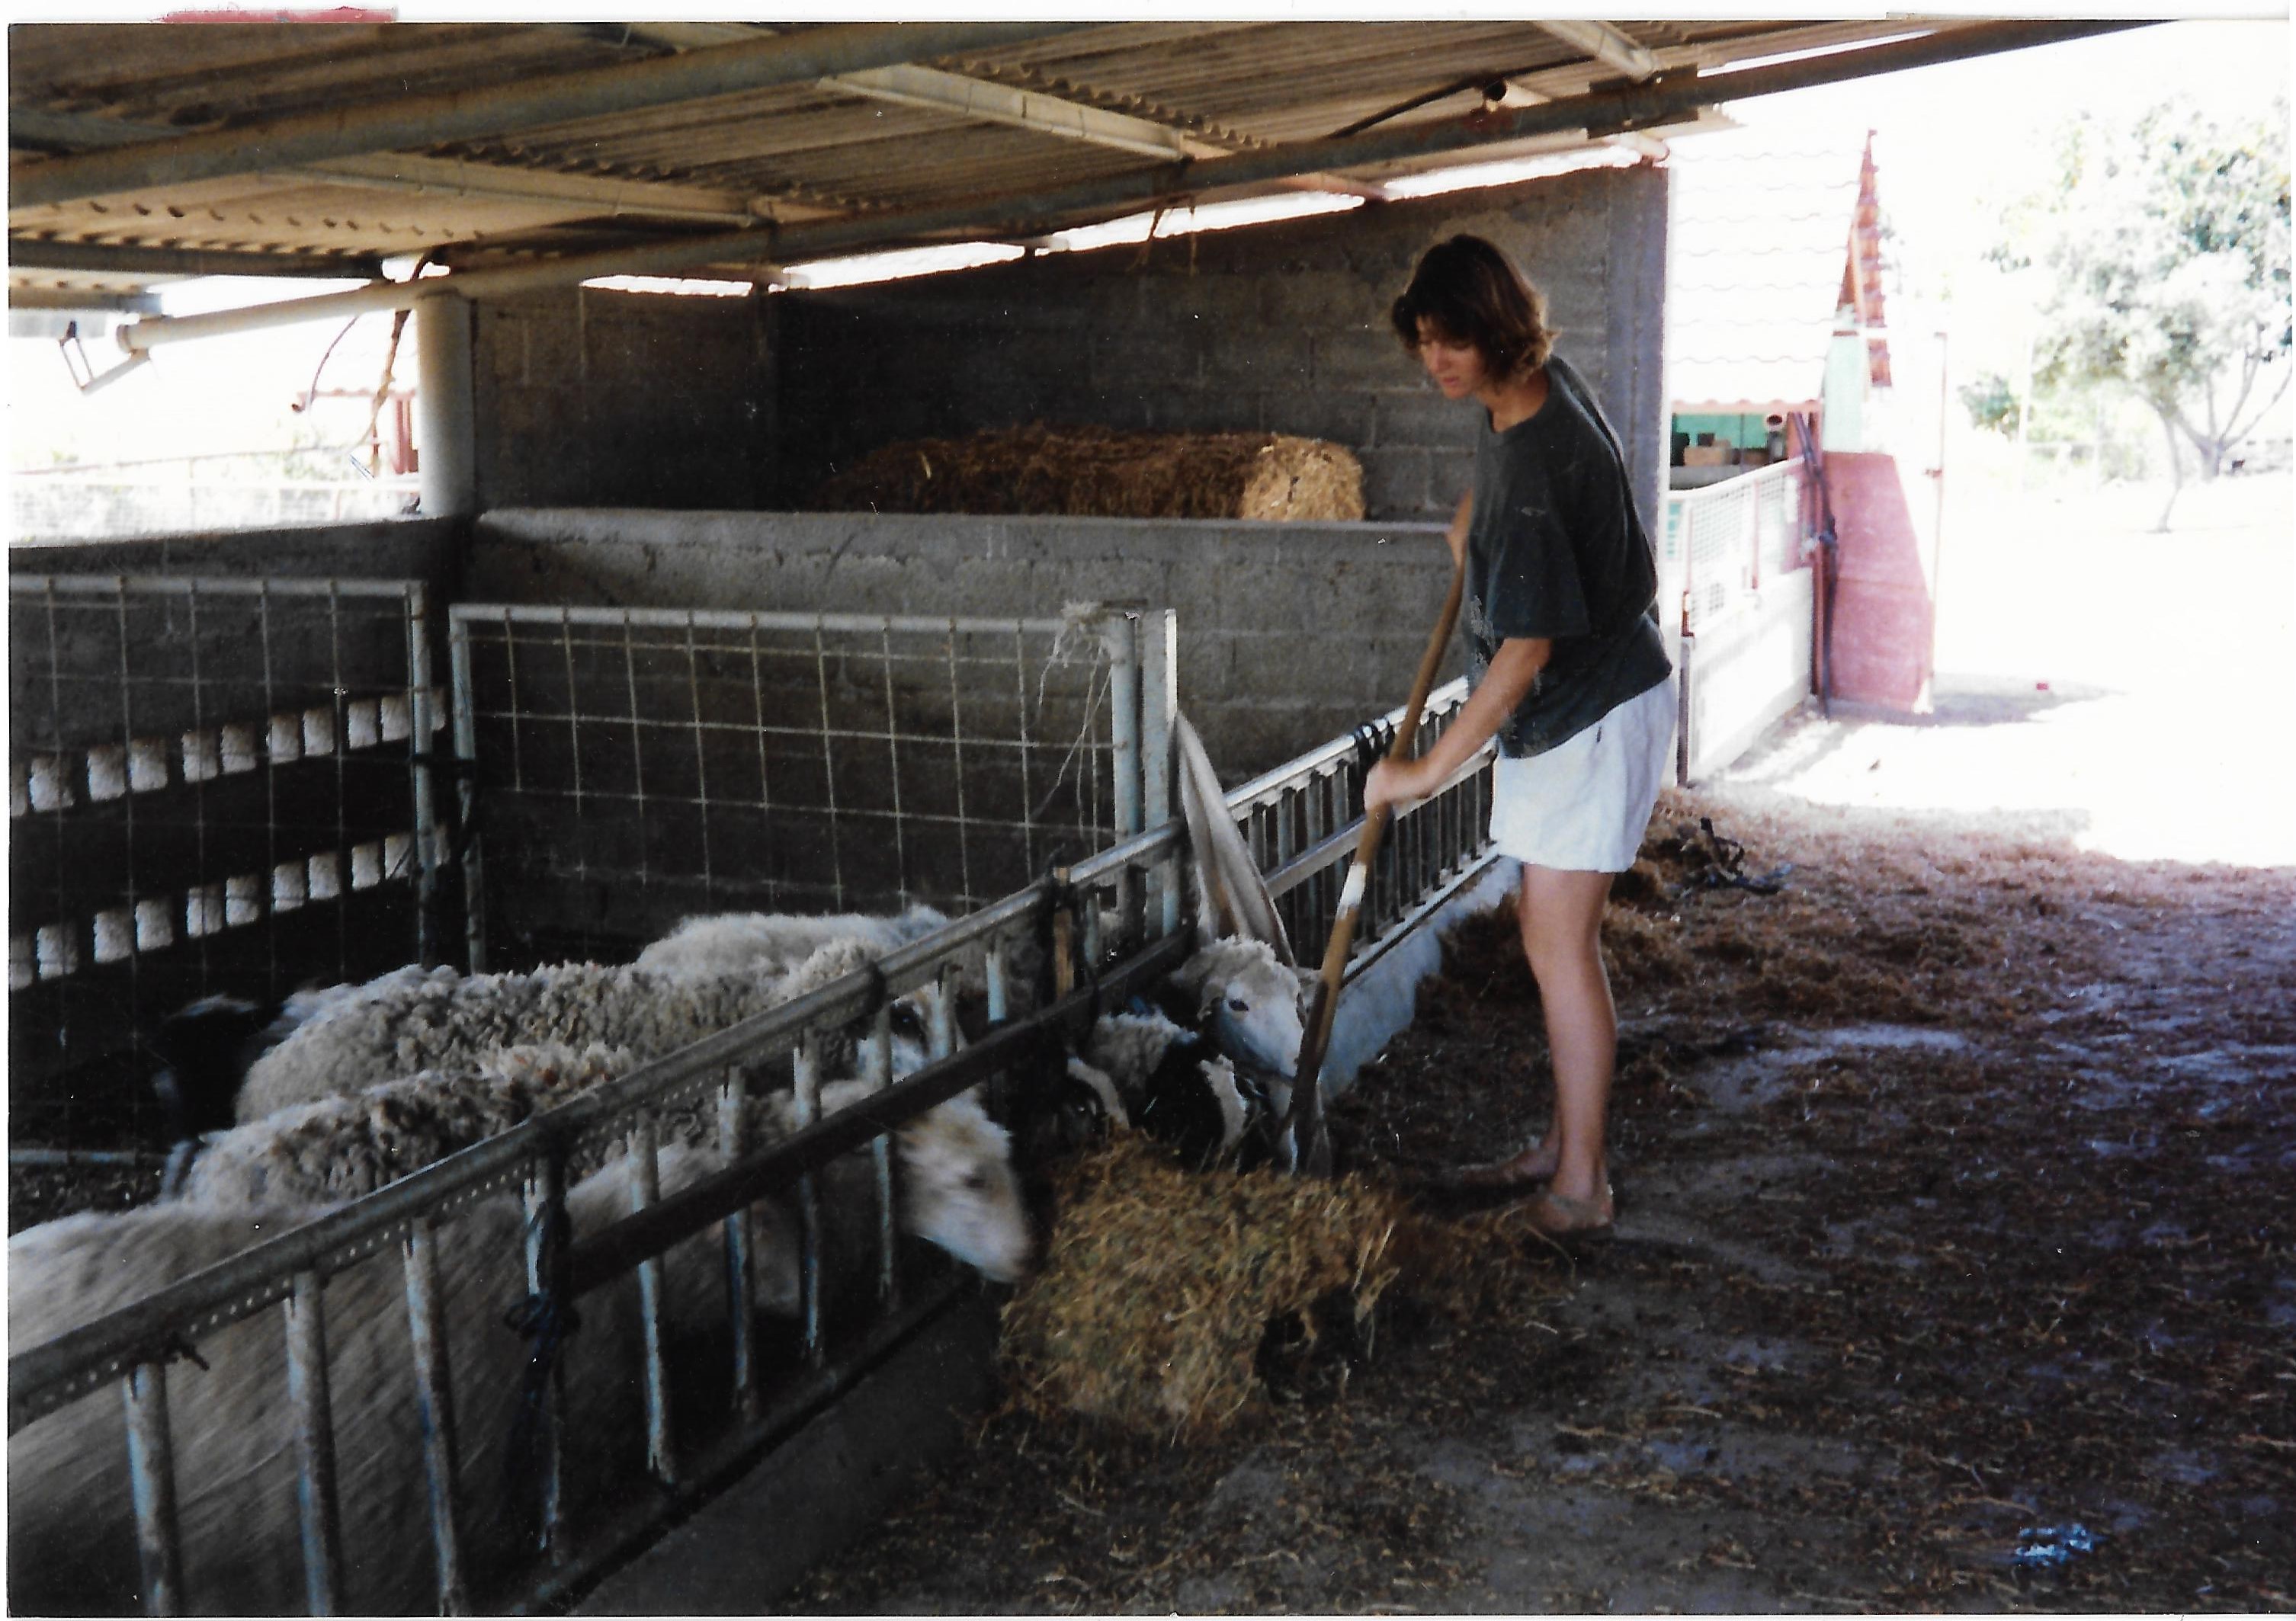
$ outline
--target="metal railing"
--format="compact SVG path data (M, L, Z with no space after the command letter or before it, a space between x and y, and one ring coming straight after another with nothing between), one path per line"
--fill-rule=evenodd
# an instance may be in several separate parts
M1659 560L1660 614L1670 618L1679 603L1684 627L1694 634L1724 622L1755 602L1764 580L1802 566L1801 474L1800 462L1787 461L1700 488L1669 494Z
M193 998L222 991L275 996L316 976L361 978L409 959L436 960L431 926L438 864L428 747L445 714L431 679L426 588L415 580L20 575L11 579L10 902L11 1075L15 1136L63 1140L139 1120L150 1061L135 1035Z
M396 1246L403 1269L420 1454L402 1466L423 1472L440 1608L561 1602L678 1513L693 1492L734 1476L898 1345L961 1285L946 1274L919 1289L896 1265L890 1130L976 1085L1009 1114L1025 1116L1096 1013L1180 962L1188 953L1181 826L1172 821L1136 833L795 1002L744 1021L102 1318L11 1357L11 1435L115 1381L123 1392L144 1595L152 1614L217 1599L186 1589L167 1403L169 1361L229 1325L280 1307L293 1398L308 1600L316 1612L342 1603L332 1394L324 1375L328 1279ZM728 1421L687 1455L675 1445L672 1403L692 1396L693 1373L668 1377L659 1286L644 1291L645 1449L623 1466L662 1489L629 1494L621 1518L577 1540L568 1530L557 1401L539 1402L539 1464L526 1486L540 1506L541 1553L523 1569L496 1575L465 1567L463 1531L480 1507L466 1502L455 1470L457 1412L443 1354L436 1258L457 1212L512 1186L526 1199L525 1321L564 1322L564 1307L714 1229L726 1250ZM824 1322L821 1219L802 1224L798 1364L768 1391L758 1350L746 1209L791 1189L812 1210L808 1177L864 1147L874 1155L874 1315L838 1345ZM1361 767L1342 739L1246 784L1227 798L1301 937L1328 915L1353 841L1346 813ZM1487 864L1488 749L1398 821L1349 971L1360 972ZM988 1034L961 1051L948 1023L935 1032L936 1062L892 1085L889 998L932 981L949 992L975 974L986 997ZM562 1242L568 1166L618 1143L633 1157L634 1211L598 1231ZM668 1111L714 1097L725 1167L665 1197L651 1167ZM762 1150L742 1141L742 1101L761 1060L787 1060L800 1130ZM824 1041L866 1020L860 1068L879 1087L827 1118L816 1118ZM1075 942L1074 992L1047 999L1045 987L1012 982L1013 953L1027 937ZM1431 700L1422 749L1457 716L1465 685L1456 682ZM415 1549L373 1551L403 1565ZM1052 928L1055 910L1069 911L1074 928ZM489 1303L463 1299L457 1309L483 1314Z

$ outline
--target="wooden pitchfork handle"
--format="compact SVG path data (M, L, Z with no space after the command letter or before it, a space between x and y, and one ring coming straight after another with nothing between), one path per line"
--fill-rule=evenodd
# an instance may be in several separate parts
M1328 1175L1331 1168L1329 1142L1323 1118L1320 1073L1334 1022L1342 981L1374 859L1391 817L1390 807L1384 806L1366 814L1343 888L1306 1023L1289 1106L1278 1134L1293 1142L1292 1170ZM1391 764L1409 758L1419 721L1455 627L1464 593L1464 555L1463 547L1439 618L1422 659L1410 695L1386 757Z

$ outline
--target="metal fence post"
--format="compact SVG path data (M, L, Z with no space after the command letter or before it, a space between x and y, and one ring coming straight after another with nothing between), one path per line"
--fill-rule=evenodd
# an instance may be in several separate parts
M427 1216L412 1222L402 1242L410 1327L441 1614L461 1615L469 1613L469 1597L462 1568L455 1475L458 1447L452 1407L450 1367L441 1314L436 1256L436 1232Z
M475 703L468 621L458 616L450 618L450 660L455 755L463 768L457 773L456 793L463 848L462 859L465 909L465 948L470 972L486 972L485 893L481 844L475 824ZM505 657L511 656L508 635L504 636Z
M440 863L432 774L429 762L434 747L431 720L431 659L428 630L427 592L419 581L407 587L408 619L410 748L417 873L417 960L427 969L439 962L439 931L437 912L439 870Z
M184 1611L179 1532L164 1363L150 1362L135 1364L121 1383L126 1411L131 1486L146 1612L154 1617L176 1616Z
M1172 730L1177 708L1177 612L1160 608L1143 614L1138 634L1142 657L1141 750L1143 759L1144 827L1160 826L1176 814L1172 781ZM1150 896L1158 938L1177 929L1184 903L1183 865L1176 854L1158 863L1152 872Z
M309 1612L316 1617L334 1614L340 1602L340 1533L325 1337L323 1281L316 1272L296 1273L285 1306L288 1348L288 1393L293 1418L298 1461L297 1490Z

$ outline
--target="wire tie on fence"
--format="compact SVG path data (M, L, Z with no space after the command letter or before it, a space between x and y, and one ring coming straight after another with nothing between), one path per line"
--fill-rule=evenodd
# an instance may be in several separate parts
M1366 774L1375 764L1385 757L1394 741L1397 728L1392 722L1383 719L1358 723L1349 733L1359 769Z
M169 1331L156 1346L157 1360L163 1363L188 1361L203 1371L211 1371L209 1364L181 1329Z
M542 1438L540 1420L547 1402L550 1378L565 1340L581 1328L580 1311L552 1284L547 1282L540 1291L529 1294L504 1314L506 1325L529 1342L530 1347L521 1378L520 1402L504 1456L506 1485L513 1489L521 1478L534 1475ZM562 1208L545 1207L535 1214L533 1224L543 1224L542 1276L555 1278L567 1234L567 1220ZM514 1491L505 1491L505 1503L514 1499Z

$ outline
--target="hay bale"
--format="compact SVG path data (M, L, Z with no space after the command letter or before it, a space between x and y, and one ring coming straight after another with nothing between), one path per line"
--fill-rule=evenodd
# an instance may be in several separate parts
M883 446L819 485L808 503L814 510L1353 522L1365 517L1361 466L1349 450L1326 441L1266 432L1160 433L1036 425L955 438L912 440Z
M1312 1333L1314 1306L1336 1292L1346 1293L1359 1321L1398 1273L1398 1236L1414 1219L1395 1193L1357 1179L1295 1179L1273 1172L1190 1174L1164 1150L1136 1136L1121 1135L1105 1147L1067 1162L1057 1177L1061 1212L1041 1270L1005 1310L1004 1343L1018 1400L1036 1411L1076 1412L1133 1430L1185 1438L1210 1434L1230 1425L1259 1395L1254 1357L1271 1323L1294 1318Z

